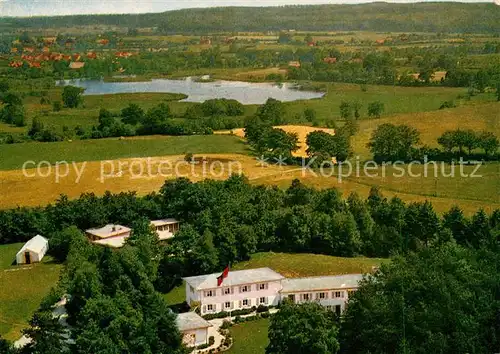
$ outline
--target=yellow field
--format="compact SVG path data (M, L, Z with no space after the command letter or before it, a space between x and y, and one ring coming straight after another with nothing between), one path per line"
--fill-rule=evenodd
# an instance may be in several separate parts
M471 129L477 131L486 130L500 136L500 103L489 103L485 104L469 105L451 109L427 112L421 112L393 115L379 119L360 121L360 126L359 133L353 138L353 148L356 154L366 159L370 154L367 145L374 130L380 125L385 123L400 124L405 124L416 128L420 133L421 141L427 145L434 147L438 147L437 140L445 131L459 129Z
M306 141L307 135L315 131L323 131L329 134L335 134L335 129L321 128L306 126L285 125L283 126L274 126L277 128L281 129L288 133L295 133L298 135L299 143L299 149L293 153L294 156L301 157L308 157L306 152L307 148ZM244 139L245 135L243 129L236 129L231 131L219 131L214 133L219 134L233 134Z
M497 165L492 165L489 170L488 179L439 179L438 193L434 194L434 177L415 179L400 179L360 178L352 177L338 179L338 170L331 176L316 176L308 170L304 172L300 166L279 166L272 164L263 167L253 157L239 154L207 154L205 164L201 160L201 155L195 155L198 163L194 165L186 164L182 155L148 158L123 159L105 163L97 162L79 163L75 165L82 172L81 177L77 182L78 174L72 166L67 175L56 182L53 167L50 175L47 168L42 169L40 176L27 178L21 170L0 171L0 180L2 180L2 197L0 201L0 208L10 208L18 205L27 206L44 205L55 200L63 193L74 199L84 192L93 192L100 196L107 190L112 192L135 191L141 195L158 190L163 184L165 180L183 176L195 181L206 179L225 179L232 173L242 172L249 178L252 184L264 184L288 187L293 179L298 178L308 185L319 188L338 187L345 196L354 191L366 198L372 185L378 185L387 197L397 196L407 202L430 200L439 212L445 212L454 204L458 205L469 215L482 208L489 212L500 207L500 199L490 192L494 187ZM35 170L29 170L27 174L34 174ZM176 172L175 163L179 164ZM209 166L214 166L211 173ZM467 167L468 173L473 168Z

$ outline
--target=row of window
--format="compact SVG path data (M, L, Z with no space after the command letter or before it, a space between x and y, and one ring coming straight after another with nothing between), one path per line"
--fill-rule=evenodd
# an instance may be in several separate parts
M239 293L244 293L253 291L252 290L252 285L245 285L237 287L239 291ZM260 284L256 284L255 287L255 291L260 291L269 289L268 288L268 284L266 283L262 283ZM235 287L227 287L222 289L222 293L220 294L225 295L234 294L234 289ZM212 290L208 290L204 292L205 297L213 297L217 296L217 291L218 290L214 289Z
M320 292L315 294L315 299L317 300L321 300L330 298L335 299L344 298L345 296L345 292L343 291L335 291L331 292ZM303 293L302 295L301 293L299 299L302 301L309 301L313 300L313 293ZM296 302L296 296L295 294L291 294L287 297L292 301ZM350 295L356 290L347 290L348 296L352 296Z
M239 302L239 308L246 307L250 307L254 304L252 304L252 299L244 299L240 301ZM255 305L267 305L268 303L268 298L266 297L259 297L261 298L256 298ZM234 302L228 302L230 301L223 303L223 310L226 311L234 309ZM210 312L212 311L216 311L216 305L214 304L207 304L206 306L206 310Z

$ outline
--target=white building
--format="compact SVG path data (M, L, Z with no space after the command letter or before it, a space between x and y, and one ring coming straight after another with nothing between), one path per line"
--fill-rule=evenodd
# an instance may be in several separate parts
M343 312L350 295L352 292L357 290L359 282L364 277L360 274L352 274L348 275L312 277L304 278L293 278L282 280L282 288L280 292L282 299L288 298L291 301L298 303L313 301L317 301L322 305L332 310L334 310L339 314Z
M39 262L42 260L48 249L48 240L40 235L37 235L24 244L20 251L16 255L16 260L17 264L29 264Z
M288 279L269 268L261 268L239 271L229 271L228 277L217 287L217 279L222 273L217 273L184 278L186 285L186 301L192 308L199 307L201 315L247 308L260 305L275 306L281 301L286 298L297 303L301 303L309 301L316 301L330 309L340 313L344 310L350 294L358 288L358 284L364 275L358 274Z
M191 347L200 345L204 344L208 344L208 328L213 325L194 312L188 312L184 313L178 314L176 319L177 325L183 337L183 342L186 346Z
M127 238L130 236L132 230L130 228L119 225L109 224L101 228L95 228L86 230L86 234L93 243L107 246L117 248L123 247Z
M174 235L179 229L180 222L175 219L169 218L170 219L155 220L150 222L153 227L158 235L159 240L166 240L174 237Z
M184 278L186 282L186 302L192 307L200 306L201 315L225 311L230 311L238 309L250 308L254 306L264 305L269 306L278 304L280 300L281 281L285 278L282 275L268 268L261 268L252 270L230 271L221 286L217 286L217 279L222 273L217 273Z

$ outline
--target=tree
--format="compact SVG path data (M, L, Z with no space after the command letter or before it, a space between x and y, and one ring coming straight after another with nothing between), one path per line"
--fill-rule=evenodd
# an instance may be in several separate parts
M495 296L496 286L491 286L492 282L498 281L497 268L500 264L498 254L482 252L474 252L451 243L428 248L419 252L393 258L391 263L383 264L378 272L362 281L359 289L349 300L347 311L344 313L340 336L342 353L450 353L497 352L500 345L498 318L498 300Z
M439 218L433 208L431 203L427 201L423 203L413 203L409 205L404 216L405 224L403 230L403 234L408 240L408 246L412 249L417 249L423 246L428 247L433 241L437 239L438 233L441 227Z
M10 88L10 86L8 82L9 81L3 80L1 81L0 82L0 94L6 93Z
M82 102L82 93L85 91L82 88L73 86L65 86L62 95L62 100L64 104L65 107L70 108L77 108Z
M368 145L376 161L393 161L400 160L404 161L410 159L415 145L419 143L420 139L419 137L420 133L414 128L404 125L396 126L386 122L385 124L379 125L373 134Z
M49 243L49 253L56 259L60 262L64 262L69 252L71 244L78 242L82 242L85 238L81 231L75 226L71 226L55 233L50 236Z
M496 153L500 145L499 139L493 134L494 133L484 131L479 135L478 142L478 146L484 150L486 155L490 155Z
M469 238L469 221L465 218L461 209L457 206L453 206L448 212L443 215L443 221L442 223L443 227L449 229L452 233L453 237L457 243L461 245L466 246Z
M453 149L456 145L455 135L453 131L446 131L438 138L437 142L449 153L451 153Z
M32 121L32 124L30 130L28 131L28 135L33 138L40 134L41 134L44 129L44 126L40 119L38 117L34 117Z
M141 108L136 104L131 103L128 107L122 109L121 114L122 119L123 123L128 124L135 125L143 120L144 114L144 112L142 108Z
M99 114L98 121L99 123L99 127L98 125L99 130L102 130L107 127L111 127L115 122L115 120L111 112L105 108L101 108Z
M269 337L270 343L266 349L266 354L290 354L294 353L309 354L333 354L339 352L339 344L337 339L338 331L335 313L326 309L317 303L312 303L296 304L285 301L282 305L279 312L272 317L269 329Z
M383 113L385 109L385 107L383 103L379 101L377 101L370 103L368 106L368 115L369 117L373 117L380 118Z
M310 108L308 108L304 110L304 116L306 120L306 121L310 122L314 122L316 120L317 116L317 114L315 110Z
M269 124L278 125L284 123L285 110L282 102L272 98L269 98L264 105L259 107L256 115L260 118L262 122L271 123Z
M468 154L471 155L473 150L477 147L478 147L479 141L478 142L478 137L474 131L471 130L467 130L463 132L463 139L465 147L468 149Z
M340 105L340 114L343 119L347 120L351 118L352 118L353 110L353 109L350 102L346 101L342 101Z
M53 318L52 311L39 311L35 313L29 323L30 327L22 331L24 335L31 339L31 342L21 349L21 353L69 353L69 351L63 335L64 329L60 323L58 318Z

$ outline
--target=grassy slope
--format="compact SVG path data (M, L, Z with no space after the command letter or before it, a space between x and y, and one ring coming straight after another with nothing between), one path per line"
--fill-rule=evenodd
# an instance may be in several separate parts
M50 143L31 143L7 145L0 145L0 154L2 158L0 162L0 170L20 169L25 161L48 161L52 162L61 161L96 161L132 157L144 157L183 154L190 152L195 153L221 153L228 152L245 153L246 148L239 138L231 136L211 135L213 136L181 136L177 137L157 136L150 138L142 138L119 140L118 138Z
M47 295L51 287L55 285L59 278L59 274L62 266L52 262L50 257L46 256L42 263L23 266L11 265L14 260L16 254L22 246L22 242L16 244L0 245L0 335L9 340L17 340L21 335L20 331L27 326L28 321L39 306L41 301L45 295Z
M230 354L263 354L269 342L268 335L268 331L270 320L268 319L261 319L256 321L246 322L232 326L230 330L234 340L234 343L230 350L225 353Z
M314 276L335 275L370 272L373 266L378 265L385 260L381 259L360 257L356 258L347 258L322 255L308 254L295 254L266 252L254 254L249 261L239 263L233 266L232 269L239 270L264 267L268 267L276 271L286 277L294 278Z

